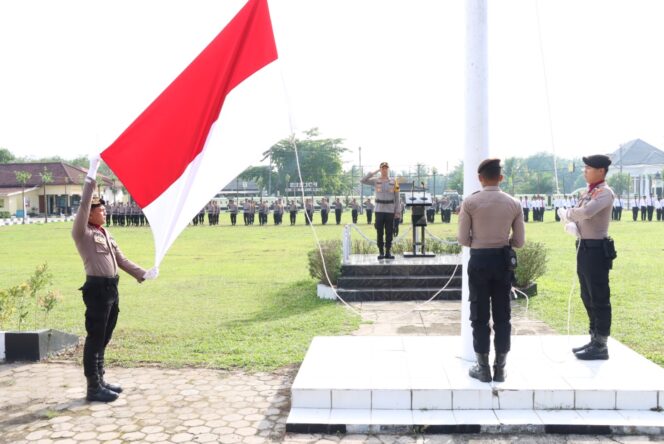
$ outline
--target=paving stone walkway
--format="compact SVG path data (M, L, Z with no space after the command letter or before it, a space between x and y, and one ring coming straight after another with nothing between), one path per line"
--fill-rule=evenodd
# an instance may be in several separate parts
M605 437L597 436L548 436L518 435L509 436L447 435L309 435L285 433L285 423L290 407L290 387L298 368L286 368L270 373L248 373L196 368L170 369L155 367L124 368L112 367L107 372L108 380L122 384L125 391L116 402L109 404L86 402L84 381L81 367L71 360L51 360L47 362L0 364L0 443L57 443L76 444L145 442L154 443L267 443L274 442L297 443L397 443L401 444L414 443L617 443L664 442L664 437L650 436ZM366 303L353 305L361 311L365 321L355 335L427 335L458 334L460 303L451 301L439 301L411 311L417 303ZM553 331L543 323L531 320L520 308L514 308L514 334L549 334Z

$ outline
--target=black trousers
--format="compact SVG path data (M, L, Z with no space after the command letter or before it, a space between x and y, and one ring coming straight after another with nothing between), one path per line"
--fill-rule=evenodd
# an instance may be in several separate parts
M321 213L321 221L324 226L327 223L328 219L328 210L322 210Z
M644 221L646 220L647 216L647 208L646 206L642 206L640 207L641 213L641 220Z
M394 213L375 212L375 227L377 231L377 240L378 248L382 250L384 248L391 249L393 237L394 219Z
M367 209L366 212L367 224L371 224L372 222L373 210Z
M313 210L306 210L305 213L305 221L306 225L312 224L313 222Z
M335 216L336 224L339 225L341 221L342 211L341 209L335 209Z
M508 270L504 250L503 248L493 249L471 250L471 256L468 264L470 316L473 338L473 346L476 353L490 353L490 320L493 319L494 341L494 348L496 353L506 353L510 351L511 339L511 315L510 294L514 272Z
M647 207L648 221L652 221L653 218L654 206L649 206Z
M296 221L297 213L296 211L290 211L290 223L291 225L295 225Z
M637 207L632 207L632 209L633 221L637 221L638 217L639 208Z
M84 285L80 288L86 308L85 315L85 325L87 334L84 347L83 356L84 373L87 378L98 374L98 363L104 359L105 349L111 339L114 330L117 322L119 311L119 298L117 285L120 277L111 278L95 277L88 276Z
M237 219L237 214L235 213L231 213L230 216L231 223L232 225L236 225Z
M609 272L612 261L606 257L603 246L587 247L582 242L577 255L577 273L580 284L581 297L589 319L589 330L593 331L602 336L610 336L612 313L610 299Z
M523 208L524 221L527 222L529 222L529 216L530 210L527 208Z
M357 224L358 212L357 210L353 209L351 213L352 215L352 220L353 224Z

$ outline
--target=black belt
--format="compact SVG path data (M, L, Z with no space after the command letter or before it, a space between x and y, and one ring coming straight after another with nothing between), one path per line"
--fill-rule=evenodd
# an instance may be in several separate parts
M504 248L500 247L502 248L485 248L481 249L477 248L478 249L472 248L470 250L470 255L472 256L483 255L503 255L504 253Z
M603 248L605 241L605 239L580 239L582 240L577 240L577 246L579 246L579 241L581 247L590 248Z
M376 199L376 203L385 204L393 204L394 202L394 200L382 200Z
M86 276L86 282L93 284L99 285L101 284L106 285L110 284L117 285L117 284L119 280L119 276L117 276L109 278L110 277L91 276L87 275L89 276Z

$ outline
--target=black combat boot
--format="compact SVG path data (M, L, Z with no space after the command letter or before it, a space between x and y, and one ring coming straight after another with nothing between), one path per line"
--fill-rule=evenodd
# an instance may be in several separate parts
M492 382L491 370L489 364L489 353L476 353L477 362L474 366L469 369L469 376L476 379L480 380L482 382Z
M581 351L585 350L591 346L594 336L594 332L591 330L589 330L590 337L590 341L586 344L579 347L572 348L573 353L577 353Z
M115 401L118 397L117 393L107 389L102 386L99 382L99 375L95 375L87 378L87 393L86 398L88 401L111 402Z
M384 259L385 257L384 251L383 247L379 247L379 254L377 258L380 260Z
M386 250L385 259L395 259L395 258L391 253L391 247L387 247Z
M506 359L507 353L496 353L493 369L493 381L500 382L504 382L506 378L506 369L505 371Z
M593 338L591 345L587 348L579 352L575 353L576 358L583 360L605 360L609 359L607 344L608 337L597 334Z
M109 390L118 394L122 393L123 389L120 385L109 383L104 380L105 371L104 366L104 357L100 356L98 359L98 367L99 381L101 386Z

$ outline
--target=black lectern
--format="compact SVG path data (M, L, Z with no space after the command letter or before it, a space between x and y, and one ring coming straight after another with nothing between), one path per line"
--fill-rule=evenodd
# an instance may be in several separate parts
M425 227L427 226L426 213L426 208L433 204L431 196L428 194L423 192L415 194L413 193L405 198L407 206L411 208L411 214L413 238L413 249L412 254L408 254L404 253L404 257L412 258L415 257L434 257L436 254L427 254L425 248ZM420 227L421 236L421 240L418 240L418 227Z

